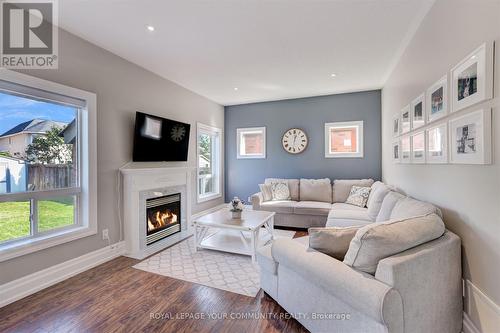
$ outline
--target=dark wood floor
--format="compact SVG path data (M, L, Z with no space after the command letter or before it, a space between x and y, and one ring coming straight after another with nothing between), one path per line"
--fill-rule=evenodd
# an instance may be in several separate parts
M120 257L25 298L0 309L0 332L235 332L307 332L298 322L288 317L287 313L273 300L261 290L255 298L245 296L150 273L132 268L139 261L125 257ZM231 319L236 316L252 314L252 313L271 314L265 318L251 319ZM181 318L185 314L193 315L200 314L207 316L213 314L212 318L199 319L193 318ZM297 232L296 237L304 236L307 232ZM229 318L222 318L225 314Z

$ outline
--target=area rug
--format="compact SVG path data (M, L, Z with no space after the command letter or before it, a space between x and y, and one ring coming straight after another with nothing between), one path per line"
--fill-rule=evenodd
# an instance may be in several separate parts
M259 268L257 264L252 262L251 257L247 256L204 249L200 249L195 252L194 237L191 237L141 262L133 267L145 271L228 291L248 296L255 297L260 288L259 273ZM280 230L275 230L275 238L292 238L295 233L294 231Z

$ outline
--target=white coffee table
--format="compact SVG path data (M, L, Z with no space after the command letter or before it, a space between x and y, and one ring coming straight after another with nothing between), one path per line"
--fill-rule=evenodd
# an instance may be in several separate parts
M275 212L247 210L243 210L241 219L232 219L231 214L228 208L223 208L212 213L200 217L193 221L196 249L202 248L246 255L250 255L255 263L256 252L257 248L264 245L268 242L273 239L274 219Z

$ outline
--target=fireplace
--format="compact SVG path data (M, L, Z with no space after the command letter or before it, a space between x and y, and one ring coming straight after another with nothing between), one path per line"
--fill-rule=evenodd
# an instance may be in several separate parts
M146 200L146 245L150 245L176 233L181 232L181 194L179 193L152 198Z

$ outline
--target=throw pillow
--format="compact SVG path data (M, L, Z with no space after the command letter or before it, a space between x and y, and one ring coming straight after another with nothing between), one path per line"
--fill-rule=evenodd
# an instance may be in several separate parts
M368 187L352 186L349 196L346 201L345 203L361 207L366 207L367 203L371 189L372 188Z
M309 237L309 247L332 257L338 260L343 260L348 250L351 241L360 227L314 227L308 229Z
M347 265L364 272L372 274L376 272L377 266L380 260L394 255L438 238L445 232L445 227L443 222L439 216L433 213L428 215L399 220L391 220L384 222L378 222L370 224L359 229L351 242L343 262Z
M372 186L367 204L368 210L368 215L371 221L375 221L378 215L385 197L390 191L390 187L380 182L377 186Z
M272 194L272 200L289 200L291 199L290 192L288 185L286 182L275 182L271 184Z
M259 184L259 187L262 194L263 200L264 202L269 201L270 201L273 199L271 186L266 184Z

